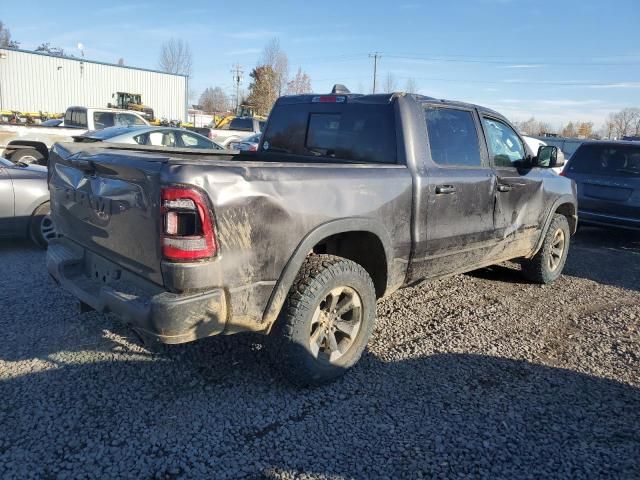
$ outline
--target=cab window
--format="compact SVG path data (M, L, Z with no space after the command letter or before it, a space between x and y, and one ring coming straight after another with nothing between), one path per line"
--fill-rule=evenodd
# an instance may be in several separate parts
M230 123L229 130L233 130L253 132L253 119L249 118L234 118Z
M482 160L476 127L472 111L449 108L439 108L427 107L425 111L426 123L432 160L439 165L448 166L482 166Z
M524 145L514 130L506 124L498 120L484 117L483 121L487 137L489 152L495 166L508 167L515 166L516 162L521 162L526 156Z

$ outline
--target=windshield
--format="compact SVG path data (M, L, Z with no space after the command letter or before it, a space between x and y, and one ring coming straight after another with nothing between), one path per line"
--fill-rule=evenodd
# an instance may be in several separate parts
M640 176L640 146L607 144L605 145L583 145L576 151L568 165L568 171L575 173L622 177L633 176Z

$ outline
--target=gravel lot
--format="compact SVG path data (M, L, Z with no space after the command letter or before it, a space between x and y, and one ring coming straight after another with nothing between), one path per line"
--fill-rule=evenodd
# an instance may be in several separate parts
M18 242L0 242L0 328L0 478L433 478L640 478L640 236L584 229L576 236L565 274L555 285L543 287L525 283L510 264L400 291L378 305L378 322L369 350L353 371L332 386L300 391L280 381L270 370L259 338L251 336L220 337L151 352L113 319L95 314L77 315L72 297L52 285L43 267L44 253Z

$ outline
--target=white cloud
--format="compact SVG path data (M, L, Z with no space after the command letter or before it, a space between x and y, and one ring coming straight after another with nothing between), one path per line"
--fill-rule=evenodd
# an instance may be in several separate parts
M545 66L542 64L512 64L514 65L509 65L503 66L500 68L517 69L522 69L541 68Z
M640 88L640 82L621 82L619 83L608 83L600 84L586 85L590 88L597 89L636 89Z

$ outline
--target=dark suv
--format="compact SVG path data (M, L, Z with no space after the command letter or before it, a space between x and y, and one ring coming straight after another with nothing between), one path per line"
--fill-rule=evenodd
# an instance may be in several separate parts
M579 147L565 167L563 174L577 183L579 212L581 222L591 224L636 229L640 229L640 142L607 141L586 143Z

